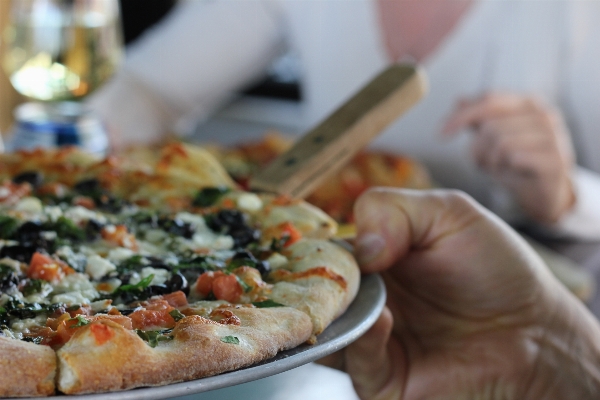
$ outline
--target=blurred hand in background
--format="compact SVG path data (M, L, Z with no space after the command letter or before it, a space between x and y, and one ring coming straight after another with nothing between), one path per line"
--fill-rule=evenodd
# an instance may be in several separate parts
M474 99L460 101L447 121L444 131L447 135L453 135L463 129L473 130L472 154L478 166L509 190L526 213L536 221L548 224L554 223L572 208L576 201L572 179L573 169L575 164L573 148L568 130L559 111L530 96L493 93Z

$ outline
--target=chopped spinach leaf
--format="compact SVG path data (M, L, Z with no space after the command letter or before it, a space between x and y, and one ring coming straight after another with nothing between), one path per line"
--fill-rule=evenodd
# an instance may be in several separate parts
M63 239L67 239L75 241L81 241L85 239L86 235L85 230L79 227L71 220L61 215L56 221L52 222L48 222L43 225L43 229L47 231L54 231L57 233L57 237Z
M34 318L38 315L43 314L48 314L53 312L57 309L64 305L60 304L50 304L28 303L20 301L17 299L13 298L3 305L6 313L6 317L11 317L19 319L23 319Z
M32 279L27 281L21 290L24 296L29 296L35 293L37 293L41 292L45 281L41 279Z
M223 186L218 187L210 187L201 189L196 195L192 201L192 205L198 207L208 207L212 206L225 194L231 190Z
M143 267L147 266L147 260L141 255L137 254L130 257L124 260L118 265L117 270L119 273L123 273L133 271L140 271Z
M15 270L10 266L5 264L1 264L0 262L0 279L3 279L11 274L15 272Z
M4 215L0 215L0 238L5 239L9 239L17 230L19 226L18 220L9 216Z

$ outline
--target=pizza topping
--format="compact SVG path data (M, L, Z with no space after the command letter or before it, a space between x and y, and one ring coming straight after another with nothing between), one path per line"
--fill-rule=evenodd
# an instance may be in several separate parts
M62 279L66 275L76 272L64 262L54 259L47 255L37 252L35 252L32 257L27 270L26 273L29 278L45 280L51 282L56 282Z
M238 279L235 275L231 275L223 274L213 279L212 286L212 291L216 299L220 300L224 300L233 303L237 302L240 298L244 291L244 290Z
M43 181L43 176L40 172L34 171L25 171L13 177L12 182L17 184L28 183L33 187L37 187L41 185Z
M168 341L173 340L173 336L171 336L172 331L171 329L152 331L145 331L137 329L135 331L138 335L141 338L148 343L149 346L154 348L162 341Z
M112 244L130 249L134 251L138 250L138 245L135 236L129 232L127 226L123 225L108 225L100 231L102 238Z
M90 326L90 330L93 335L97 345L102 345L108 341L114 336L114 332L110 328L110 327L104 324L96 323Z
M260 230L253 228L248 225L248 216L239 211L234 209L225 209L207 216L207 224L213 231L228 235L232 237L234 241L235 247L244 247L252 243L259 242L261 235Z
M228 308L234 305L262 308L284 306L268 298L272 285L266 282L273 270L290 263L282 249L301 238L300 232L291 224L282 224L266 230L272 237L263 238L253 218L264 207L262 198L252 193L233 192L227 188L209 188L200 190L193 201L196 213L188 211L160 212L117 200L108 193L97 180L83 180L70 188L61 184L35 181L33 175L13 185L24 185L23 195L0 216L0 275L0 332L15 338L60 348L81 328L89 329L98 344L105 343L113 333L109 326L99 322L109 319L136 333L152 347L172 338L172 329L187 316L200 316L209 323L240 326L242 321ZM187 297L206 300L190 304ZM282 207L291 201L281 198ZM29 195L35 186L34 197Z
M258 308L266 308L279 307L283 307L284 305L269 299L262 301L254 302L251 304Z
M192 205L196 207L209 207L215 205L223 195L230 191L228 187L221 186L219 187L209 187L201 189L196 195L192 201Z
M259 196L253 193L242 193L238 198L236 203L237 207L243 210L251 212L257 212L263 207L263 203Z
M240 342L239 338L234 336L225 336L220 339L220 340L225 343L238 345Z
M242 321L230 310L222 309L217 308L211 312L209 316L211 320L219 323L223 325L233 325L240 326Z

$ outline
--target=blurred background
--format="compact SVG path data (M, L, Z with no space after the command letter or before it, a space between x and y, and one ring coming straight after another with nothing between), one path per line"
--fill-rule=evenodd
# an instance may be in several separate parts
M177 0L148 0L143 2L122 0L119 2L124 45L126 46L132 43L142 35L146 30L159 21L173 8ZM18 93L11 84L7 75L3 69L0 75L0 131L5 136L9 131L14 121L13 111L17 105L26 101L27 99ZM0 32L4 32L8 24L11 0L2 0L0 3ZM6 46L0 45L0 59L4 59L4 56L7 50Z

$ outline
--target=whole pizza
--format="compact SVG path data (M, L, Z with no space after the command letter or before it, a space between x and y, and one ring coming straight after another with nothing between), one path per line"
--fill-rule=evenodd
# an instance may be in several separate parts
M74 148L0 154L0 397L15 397L106 392L192 380L247 366L274 356L277 352L316 340L316 336L347 308L358 290L360 274L352 255L329 240L336 231L336 222L324 212L304 202L277 195L242 190L204 149L176 143L164 147L159 155L144 160L112 157L100 160Z

